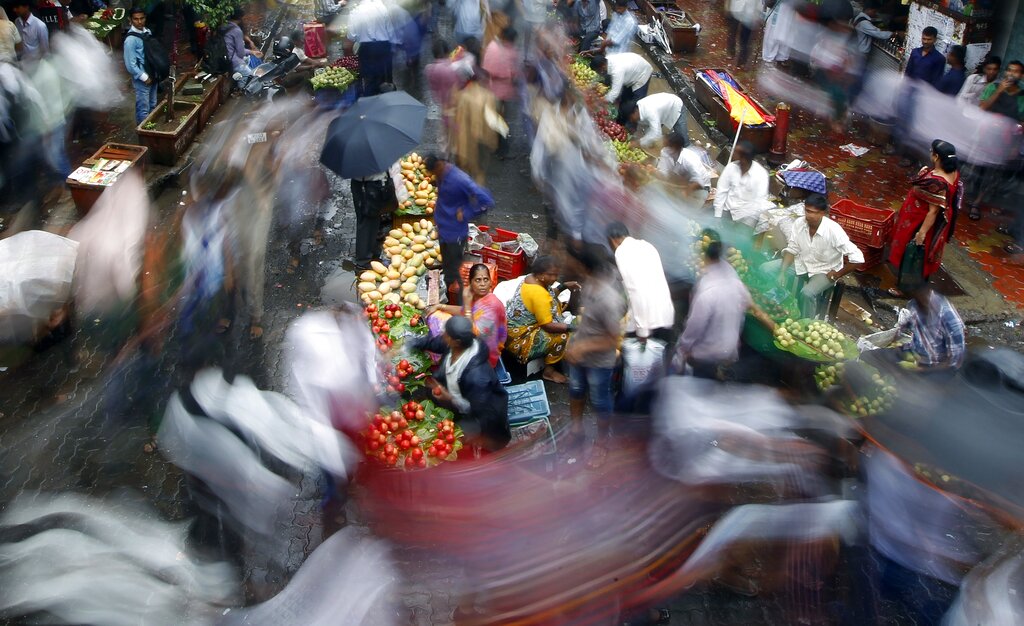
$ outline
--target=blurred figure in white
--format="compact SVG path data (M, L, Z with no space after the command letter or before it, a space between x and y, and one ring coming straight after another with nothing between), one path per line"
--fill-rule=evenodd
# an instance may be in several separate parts
M363 87L362 96L371 96L380 93L380 84L393 82L393 44L400 40L387 5L381 0L361 0L350 12L347 33L348 39L358 45L357 53L360 65L359 76Z
M793 25L794 11L790 0L765 0L765 4L768 9L768 14L765 20L765 27L762 45L762 60L768 63L785 63L789 61L790 55L789 44L794 35Z
M149 201L144 182L135 168L131 168L118 178L114 185L105 190L87 215L72 228L68 235L70 239L79 242L79 257L75 272L75 298L76 312L81 316L110 312L133 300L136 295L150 210Z
M749 59L750 44L754 31L762 25L763 16L761 0L726 0L725 4L727 27L727 56L731 58L736 69L743 69Z
M626 332L641 338L652 338L663 341L667 346L670 342L675 313L661 258L656 248L646 241L632 237L627 227L622 222L614 222L607 227L608 242L614 254L615 263L628 296L628 317Z
M769 188L769 178L767 170L754 160L754 147L748 140L740 140L735 148L732 161L724 169L718 181L714 203L714 213L716 218L721 218L724 212L728 212L732 220L752 227L756 225L758 217L763 211L774 206L768 198Z

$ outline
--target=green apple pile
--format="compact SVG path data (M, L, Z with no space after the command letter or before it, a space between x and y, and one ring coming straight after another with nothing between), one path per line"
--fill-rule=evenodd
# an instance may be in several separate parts
M642 163L648 159L647 153L641 149L631 146L628 142L616 140L612 140L611 143L617 158L620 163Z
M726 250L726 261L736 270L737 274L741 277L745 276L749 271L749 265L740 250L736 248L731 247Z
M821 365L816 368L814 374L815 381L819 389L824 390L836 384L843 374L843 363L835 363L837 364Z
M854 397L847 397L839 401L839 407L846 413L855 417L865 417L887 410L892 407L897 393L896 388L892 380L885 377L876 369L870 367L870 388L860 396ZM815 369L814 378L819 389L824 390L837 384L843 379L845 372L845 367L843 363L820 365Z
M317 71L311 79L311 83L315 91L326 87L343 91L356 80L356 76L349 70L342 67L328 67Z
M799 342L808 345L825 356L836 359L840 359L845 357L843 342L845 335L829 324L819 320L813 320L805 324L799 321L788 318L776 328L775 335L780 346L787 348L794 346Z
M570 70L574 83L581 89L586 87L591 84L599 81L600 77L597 72L592 69L587 63L581 60L576 60L570 66Z

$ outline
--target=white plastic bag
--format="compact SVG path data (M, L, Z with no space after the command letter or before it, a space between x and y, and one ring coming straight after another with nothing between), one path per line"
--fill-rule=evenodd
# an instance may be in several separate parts
M909 310L903 307L898 313L896 326L888 330L876 332L860 337L857 341L857 347L860 352L864 352L876 349L889 347L899 335L900 329L910 316Z
M658 340L631 338L622 342L622 356L624 365L623 374L623 392L630 396L664 376L663 357L666 347L665 343Z
M35 230L22 232L0 241L0 343L9 342L15 343L32 339L36 331L48 322L51 314L70 300L73 279L77 257L78 242L47 232Z

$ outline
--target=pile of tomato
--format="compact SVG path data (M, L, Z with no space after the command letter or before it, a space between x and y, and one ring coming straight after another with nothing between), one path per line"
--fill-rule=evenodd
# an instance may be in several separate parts
M364 435L364 452L368 458L372 459L387 467L399 467L407 469L423 468L453 458L453 454L461 448L461 432L450 417L451 413L427 403L422 404L410 400L397 409L376 414Z

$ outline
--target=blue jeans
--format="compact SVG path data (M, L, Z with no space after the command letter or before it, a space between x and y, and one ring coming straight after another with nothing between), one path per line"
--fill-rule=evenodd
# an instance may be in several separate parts
M135 92L136 102L135 110L136 116L136 125L141 124L153 109L155 108L157 100L157 84L154 82L148 85L142 81L134 79L132 81Z
M598 417L606 419L610 417L613 411L612 379L614 368L602 368L584 367L569 364L569 392L570 398L578 400L586 398L589 390L590 403Z
M67 177L71 173L71 168L65 147L66 126L63 123L42 137L42 145L47 163L55 174L62 179Z

